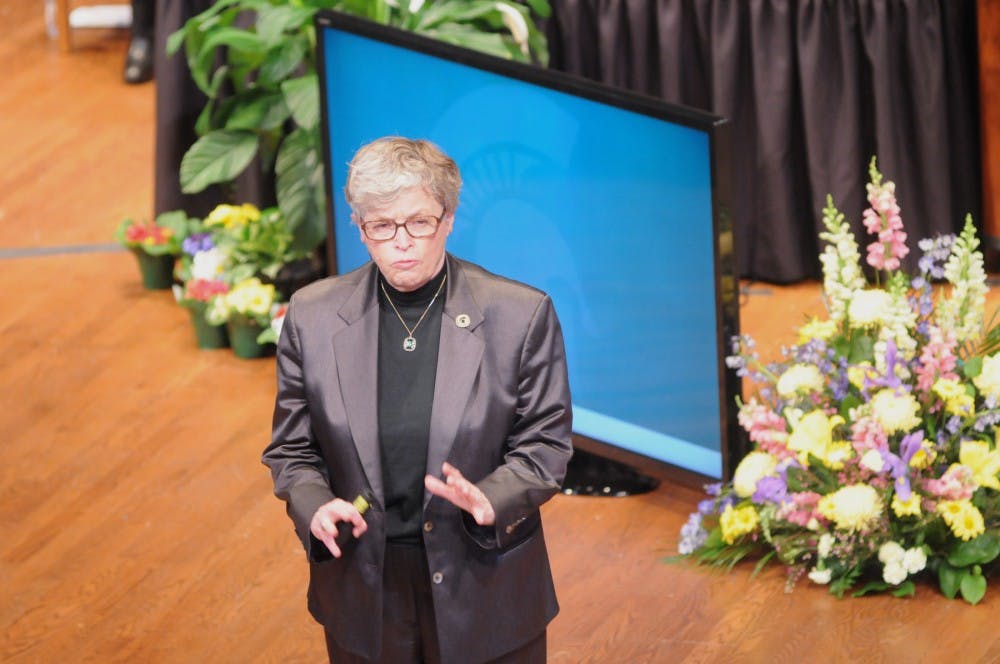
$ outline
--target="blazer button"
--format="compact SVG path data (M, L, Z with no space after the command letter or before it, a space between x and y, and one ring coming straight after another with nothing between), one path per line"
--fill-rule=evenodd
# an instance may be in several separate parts
M443 579L443 574L440 572L435 572L432 576L432 580L434 584L438 584L442 583Z
M514 531L515 527L514 525L508 525L505 529L505 530L508 535L513 533L512 532Z
M423 527L424 532L430 533L433 529L434 527L433 522L428 520L429 521L424 522Z

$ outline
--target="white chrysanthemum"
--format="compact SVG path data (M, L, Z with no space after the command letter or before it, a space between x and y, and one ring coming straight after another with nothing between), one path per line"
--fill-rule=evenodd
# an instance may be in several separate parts
M855 292L864 288L866 282L860 266L860 255L855 238L842 214L834 207L832 197L828 196L826 206L823 211L823 222L827 230L819 234L820 239L827 243L820 257L824 278L823 286L824 296L831 320L839 322L843 320L847 312L847 306Z
M805 394L822 391L824 384L824 377L816 366L808 364L797 364L788 368L780 377L776 386L777 393L787 399L797 394Z
M733 476L733 487L736 494L744 499L755 494L757 482L764 477L774 474L777 463L777 459L773 456L764 452L754 451L746 455L737 466Z
M882 290L859 290L854 293L849 305L847 314L852 327L875 327L884 323L892 303L892 299L889 294Z
M887 583L893 585L898 585L904 581L907 576L907 572L901 561L892 561L884 565L883 572L883 580Z
M921 571L925 568L927 560L926 554L921 547L915 547L907 549L902 559L902 565L909 574L915 574Z
M979 242L972 222L971 215L967 215L965 225L962 232L952 245L951 253L944 267L945 278L952 284L951 296L940 299L936 312L938 325L943 329L954 330L959 343L979 336L982 328L987 288L983 256L977 249Z
M906 550L898 543L894 541L888 541L880 546L878 553L878 560L884 564L902 561L905 555Z
M833 521L838 529L850 531L862 531L874 524L882 514L883 506L881 499L875 488L865 484L856 484L840 488L833 493L823 496L818 503L817 508L820 514Z
M882 389L872 397L870 404L872 413L878 423L887 434L904 433L911 432L921 424L919 402L909 393L896 394L893 389Z

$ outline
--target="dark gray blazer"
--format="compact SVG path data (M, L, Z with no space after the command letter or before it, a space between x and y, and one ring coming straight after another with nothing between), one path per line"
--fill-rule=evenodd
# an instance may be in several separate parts
M496 657L537 637L558 611L538 508L559 489L571 452L571 406L562 334L552 303L544 293L447 255L448 274L430 431L427 472L440 477L442 461L450 462L485 492L496 512L496 528L483 530L452 504L424 492L424 536L442 655L445 662L478 662ZM382 587L385 534L382 475L377 426L377 268L370 263L348 274L323 280L298 291L292 299L277 349L278 384L271 441L262 458L272 471L276 495L287 502L287 509L310 560L309 608L314 617L333 633L341 647L367 657L376 657L381 641ZM376 497L376 505L366 516L370 529L338 559L332 559L324 545L310 535L309 525L316 508L338 496L350 501L368 487ZM469 318L467 326L456 322L462 314Z

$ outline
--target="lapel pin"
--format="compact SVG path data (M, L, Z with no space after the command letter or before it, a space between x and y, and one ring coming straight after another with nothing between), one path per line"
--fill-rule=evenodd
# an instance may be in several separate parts
M455 323L457 327L462 328L467 328L471 323L470 317L466 314L459 314L455 319Z

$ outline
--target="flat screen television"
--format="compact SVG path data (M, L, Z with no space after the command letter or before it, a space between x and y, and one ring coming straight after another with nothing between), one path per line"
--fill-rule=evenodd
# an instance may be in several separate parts
M351 223L343 192L348 161L360 146L383 135L430 139L457 161L465 181L448 250L458 256L546 291L552 299L564 330L578 444L621 460L651 460L710 477L728 477L741 449L733 402L740 383L723 365L729 338L738 331L737 285L732 244L728 128L726 120L539 67L507 61L335 12L317 15L319 72L329 220L328 258L331 274L351 271L370 259Z

